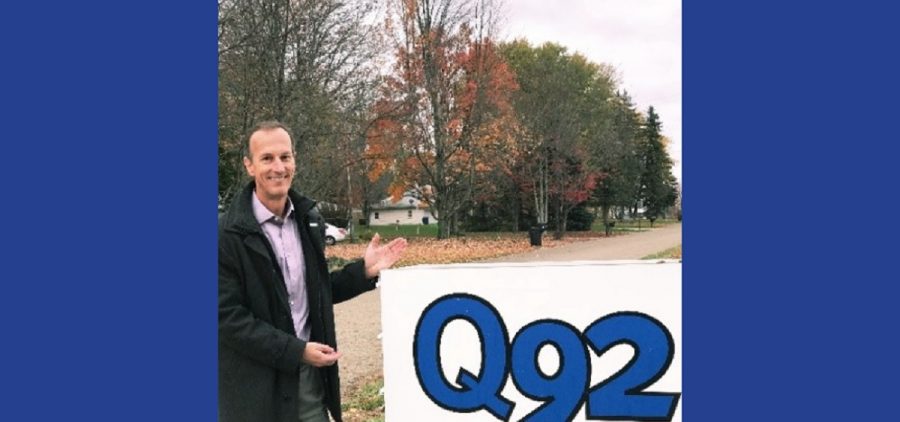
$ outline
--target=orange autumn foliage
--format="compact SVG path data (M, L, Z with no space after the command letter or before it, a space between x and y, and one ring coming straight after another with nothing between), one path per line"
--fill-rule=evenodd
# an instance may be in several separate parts
M473 262L508 255L529 252L535 249L530 246L525 233L493 233L491 234L474 234L468 237L444 239L440 240L428 238L408 238L408 246L403 257L395 266L399 267L423 264L443 264ZM336 257L347 260L358 259L363 256L367 243L350 244L346 243L341 243L326 248L326 256L331 257ZM569 237L559 240L554 240L549 236L544 236L542 240L543 248L551 248L575 242L604 237L601 232L570 232ZM392 238L388 233L383 233L381 242L389 242ZM391 229L387 227L386 232Z

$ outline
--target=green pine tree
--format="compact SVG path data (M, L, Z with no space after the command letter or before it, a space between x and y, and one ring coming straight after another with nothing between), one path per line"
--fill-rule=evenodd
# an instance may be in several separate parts
M642 131L641 154L643 165L643 171L641 177L641 185L640 198L645 209L644 216L651 221L651 226L658 217L664 214L669 207L675 204L677 199L676 180L672 173L672 161L665 149L662 139L661 130L662 125L653 107L649 106L647 114L647 119Z

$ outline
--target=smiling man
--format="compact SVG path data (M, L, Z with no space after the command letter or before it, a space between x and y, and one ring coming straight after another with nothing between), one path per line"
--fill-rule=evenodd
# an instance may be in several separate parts
M328 410L336 421L341 421L340 392L337 362L341 355L337 348L334 324L333 305L373 289L381 270L391 267L401 256L407 244L402 237L382 246L377 235L370 242L362 259L347 265L341 270L329 273L324 254L322 232L325 222L315 209L315 202L301 195L290 187L297 167L290 130L280 122L270 121L258 124L247 139L243 161L247 173L253 179L234 200L219 224L219 420L224 422L299 421L328 422Z

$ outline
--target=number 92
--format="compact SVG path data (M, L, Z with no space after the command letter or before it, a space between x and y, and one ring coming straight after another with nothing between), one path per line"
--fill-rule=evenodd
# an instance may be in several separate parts
M441 297L426 307L417 323L413 345L414 363L419 384L430 399L441 407L454 412L474 412L484 409L500 420L508 421L515 405L500 393L509 374L517 389L525 396L545 403L524 417L521 421L571 421L584 403L588 420L601 420L671 421L681 393L643 391L663 376L671 363L674 352L674 341L666 327L653 317L639 312L618 312L604 316L591 323L583 333L564 321L549 319L535 321L521 328L511 342L499 313L490 303L475 295L456 293ZM446 326L456 319L465 320L475 328L480 339L482 362L477 375L460 367L454 386L445 378L440 360L440 339ZM588 348L599 356L618 344L629 344L634 350L634 356L623 368L602 382L590 387L591 362ZM545 374L538 365L538 353L547 344L555 349L559 357L559 366L553 374Z

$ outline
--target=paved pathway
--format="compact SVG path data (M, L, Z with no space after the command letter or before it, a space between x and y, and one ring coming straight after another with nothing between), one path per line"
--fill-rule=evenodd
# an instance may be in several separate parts
M598 260L639 259L678 245L682 243L681 224L671 224L661 227L646 231L633 233L627 235L576 242L553 248L536 248L532 252L495 258L484 262L526 262L549 261Z

